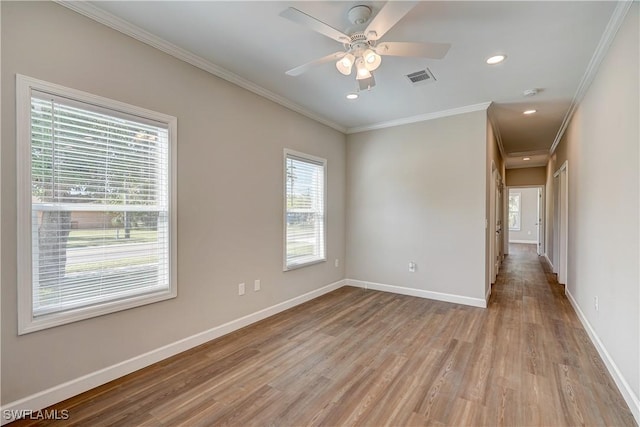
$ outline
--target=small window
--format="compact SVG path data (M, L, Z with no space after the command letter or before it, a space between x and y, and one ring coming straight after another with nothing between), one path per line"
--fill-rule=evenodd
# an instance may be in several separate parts
M326 227L325 210L326 160L303 154L285 150L285 262L284 271L327 260L325 254L325 233Z
M514 231L520 231L521 227L521 193L509 193L509 230Z
M22 76L17 77L18 124L18 188L19 330L21 334L170 298L176 297L175 252L175 181L173 156L175 148L176 118Z

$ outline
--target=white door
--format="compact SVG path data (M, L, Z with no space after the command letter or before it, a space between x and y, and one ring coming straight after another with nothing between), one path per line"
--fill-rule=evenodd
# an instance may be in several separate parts
M560 181L559 174L554 175L553 184L553 208L552 243L552 256L553 272L558 274L560 246L559 230L560 226L560 214L559 210L560 204Z
M554 208L554 248L553 252L554 264L554 271L558 276L558 283L567 285L568 254L568 164L566 161L554 175L554 197L556 202Z
M543 187L538 188L538 195L537 218L536 224L537 228L537 254L540 256L544 255L545 251L544 240L544 194Z
M488 237L489 241L489 258L488 260L489 282L495 284L502 258L502 213L503 209L502 204L502 178L492 161L491 187L489 193L489 217L488 222L489 233Z
M562 284L567 284L568 242L568 184L567 167L565 162L560 174L560 231L559 235L560 243L560 253L558 277L558 282Z
M497 277L501 265L502 255L502 192L501 177L497 170L494 183L494 188L496 193L493 207L496 225L495 226L495 241L494 245L495 251L494 257L495 267L495 273ZM494 282L495 284L495 277Z
M489 237L488 235L489 245L489 282L494 284L497 274L495 261L496 245L496 240L495 236L497 232L496 230L495 209L494 210L496 196L495 185L495 180L496 174L495 165L492 161L492 173L491 188L489 192L490 201L489 202L489 217L488 221L489 229Z

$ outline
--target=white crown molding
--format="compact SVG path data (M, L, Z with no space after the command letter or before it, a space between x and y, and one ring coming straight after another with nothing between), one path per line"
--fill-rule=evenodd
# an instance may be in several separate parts
M508 156L504 148L499 128L497 121L493 112L493 110L490 105L487 110L487 114L489 119L490 124L492 127L495 138L501 155L504 160Z
M477 111L486 110L492 102L485 102L483 103L475 104L452 109L429 113L377 123L361 126L348 128L346 131L347 134L352 134L366 131L375 130L409 124L457 115Z
M303 107L207 60L167 41L123 19L111 14L88 2L68 0L52 0L67 8L135 39L229 82L325 125L343 133L348 134L414 123L487 109L491 103L487 102L446 110L350 128L345 127ZM499 146L501 153L505 152L499 139Z
M550 156L554 153L564 134L578 106L581 102L594 79L601 63L607 53L634 0L624 0L617 3L616 7L612 15L581 80L571 103L570 107L564 117L560 128L549 151Z
M547 159L549 155L549 152L546 148L542 150L526 151L509 153L506 157L513 157L532 156L545 156Z
M113 15L87 2L82 1L52 0L65 7L133 38L214 75L287 108L320 123L330 127L345 134L346 128L262 87L192 53L144 30L129 22Z

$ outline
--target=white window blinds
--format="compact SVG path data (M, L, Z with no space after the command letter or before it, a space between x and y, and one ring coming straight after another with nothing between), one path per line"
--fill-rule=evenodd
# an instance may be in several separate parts
M286 214L285 223L286 234L285 239L285 270L325 260L325 182L326 160L287 151L285 155L286 170L285 177L285 210Z
M31 320L109 305L135 300L140 303L126 305L119 309L147 303L143 298L176 293L171 285L170 190L170 143L169 124L31 89L29 122L30 162L30 239L30 278ZM115 310L102 310L95 315Z

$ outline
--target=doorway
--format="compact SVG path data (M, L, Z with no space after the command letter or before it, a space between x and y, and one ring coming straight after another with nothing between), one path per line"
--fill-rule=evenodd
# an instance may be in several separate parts
M518 187L508 187L507 214L507 220L508 243L528 244L535 247L535 251L540 257L545 254L544 230L545 226L544 221L544 214L545 210L544 203L544 186L518 186Z

